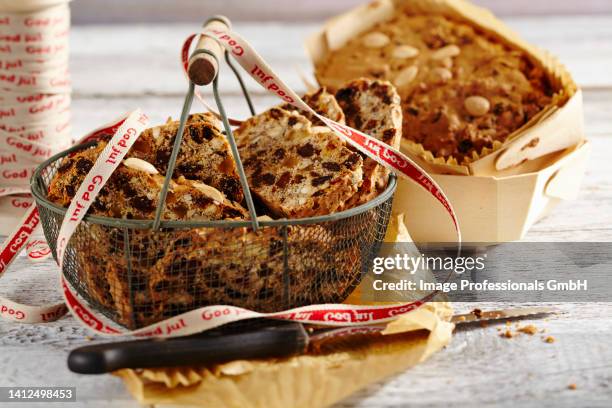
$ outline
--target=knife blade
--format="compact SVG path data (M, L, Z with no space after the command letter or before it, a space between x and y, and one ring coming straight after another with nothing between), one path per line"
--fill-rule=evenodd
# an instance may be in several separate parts
M468 313L454 315L451 319L451 322L459 324L481 321L507 319L519 317L535 316L535 315L556 313L558 310L551 307L526 307L522 308L512 308L488 311L483 311L477 308Z

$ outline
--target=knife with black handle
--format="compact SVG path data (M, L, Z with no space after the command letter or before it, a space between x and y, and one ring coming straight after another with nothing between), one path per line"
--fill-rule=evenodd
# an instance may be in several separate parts
M261 319L247 331L244 326L231 326L200 334L179 338L139 340L114 342L81 347L69 353L68 366L71 371L83 374L102 374L125 368L175 367L180 366L207 366L237 360L280 358L303 354L307 352L316 353L333 350L340 345L349 345L358 337L372 339L379 339L384 336L381 332L387 325L345 327L332 329L310 327L307 331L301 323ZM451 320L455 325L482 321L507 319L553 313L555 309L547 307L526 307L491 311L482 311L476 308L472 312L453 316Z
M68 366L71 371L83 374L102 374L125 368L171 367L176 366L217 364L234 360L280 357L296 355L304 352L308 343L308 337L302 324L295 323L276 322L254 331L228 333L201 334L177 338L114 342L81 347L72 351L68 358Z

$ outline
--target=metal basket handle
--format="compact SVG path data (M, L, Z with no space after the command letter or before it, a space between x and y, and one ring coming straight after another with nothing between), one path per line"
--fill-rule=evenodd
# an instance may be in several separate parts
M157 208L153 225L153 230L159 230L162 214L165 207L170 182L172 178L184 131L193 100L196 85L207 85L213 82L213 93L224 127L226 136L230 145L236 165L252 224L253 230L257 230L259 225L255 208L246 176L232 130L218 91L219 63L219 57L224 50L217 41L210 38L201 36L189 60L188 66L189 86L182 109L179 126L168 165L167 173L161 190L159 204ZM225 51L225 59L237 78L249 107L251 114L255 114L251 100L247 90L238 71L231 63L227 51ZM202 27L208 28L226 29L231 26L230 20L223 16L215 16L206 21Z

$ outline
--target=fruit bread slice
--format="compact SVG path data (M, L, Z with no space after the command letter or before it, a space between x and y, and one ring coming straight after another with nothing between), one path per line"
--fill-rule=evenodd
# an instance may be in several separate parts
M242 202L244 197L236 167L227 139L221 132L221 124L211 113L201 113L191 115L185 128L173 175L173 179L182 176L187 179L200 181L217 189L224 193L227 198L238 203ZM179 126L179 121L169 121L165 124L145 130L140 136L129 153L129 157L134 157L142 159L153 164L162 174L166 174L168 163Z
M138 219L153 219L159 200L159 195L164 179L151 164L140 159L129 158L117 168L92 205L91 214L117 218ZM240 205L232 202L216 189L203 183L180 178L171 182L162 219L171 220L203 219L210 220L245 218L247 213ZM79 187L100 153L105 148L105 143L100 143L96 146L64 158L51 182L48 197L53 202L64 207L69 205Z
M295 111L291 112L278 108L274 108L247 120L236 130L235 136L252 192L278 217L299 218L333 213L344 205L357 191L362 182L362 167L363 161L360 155L352 151L330 130L324 127L314 127L307 118Z
M386 81L361 78L347 83L337 91L336 98L345 115L347 125L378 139L395 148L399 148L402 129L402 119L401 100L393 85ZM372 199L385 190L388 182L390 171L383 166L378 164L372 159L364 156L363 175L363 182L358 191L347 206L352 207L362 204Z
M326 88L322 87L315 91L307 94L302 97L303 101L319 114L320 114L339 123L345 124L345 116L336 99L333 93L328 92ZM324 126L323 122L317 118L312 113L301 110L297 111L306 117L315 125L320 126ZM289 104L285 104L279 107L288 111L298 110L295 107Z

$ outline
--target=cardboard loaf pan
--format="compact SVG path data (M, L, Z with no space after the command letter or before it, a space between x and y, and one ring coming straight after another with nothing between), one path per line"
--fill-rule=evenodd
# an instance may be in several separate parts
M562 200L568 200L576 198L587 164L591 147L589 142L585 141L578 146L559 153L554 153L531 163L532 166L539 163L543 167L538 171L501 177L485 176L432 175L448 196L457 214L464 242L492 244L522 239L528 230L535 222L543 217ZM414 183L400 179L394 203L394 212L403 214L404 222L415 242L455 242L455 236L453 228L444 211L428 193Z

